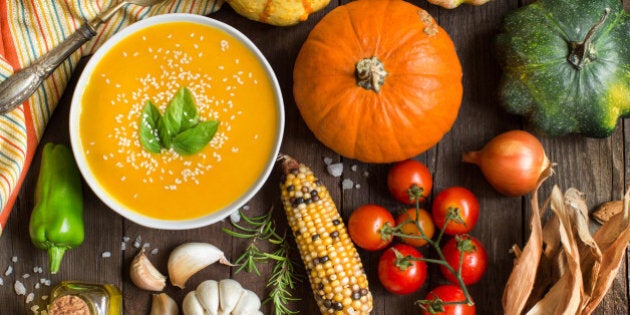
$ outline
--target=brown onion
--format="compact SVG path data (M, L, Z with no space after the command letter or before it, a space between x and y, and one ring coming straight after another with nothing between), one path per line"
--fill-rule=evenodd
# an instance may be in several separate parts
M480 151L465 152L461 161L478 165L487 181L499 192L508 196L522 196L534 190L541 174L551 165L540 141L530 133L520 130L512 130L499 135L492 139Z

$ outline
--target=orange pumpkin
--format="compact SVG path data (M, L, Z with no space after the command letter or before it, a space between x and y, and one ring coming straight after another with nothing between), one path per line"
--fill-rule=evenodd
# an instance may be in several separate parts
M330 12L313 28L298 54L294 70L294 97L303 119L318 140L339 154L365 162L376 163L394 162L415 156L434 146L451 128L457 116L461 102L463 90L461 82L462 74L461 66L452 41L449 36L425 10L401 0L359 0L338 7Z

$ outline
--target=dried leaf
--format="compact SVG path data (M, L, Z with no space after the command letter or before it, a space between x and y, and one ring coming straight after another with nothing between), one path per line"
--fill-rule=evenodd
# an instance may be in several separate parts
M580 260L580 266L582 273L582 279L584 291L584 296L582 300L584 304L589 300L592 293L599 274L602 258L602 254L596 242L592 236L589 229L588 208L582 193L574 188L570 188L565 194L564 199L567 209L572 216L572 225L576 238L576 242L578 247Z
M502 301L505 315L517 314L521 314L527 302L535 281L538 267L542 253L542 224L540 216L541 212L538 203L538 189L547 178L553 174L553 169L550 167L544 171L539 180L537 186L532 195L531 206L532 204L531 232L530 236L521 254L515 261L515 265L504 290Z
M551 209L559 220L559 227L558 231L563 249L561 255L565 255L568 269L562 275L559 281L554 284L544 298L537 303L527 314L529 315L556 314L576 314L581 306L583 292L582 279L582 275L580 267L580 256L573 224L574 219L573 210L566 206L564 197L558 187L554 186L551 196Z
M594 219L601 224L603 224L608 221L615 215L623 211L623 200L617 200L613 201L606 202L600 205L592 214Z
M554 187L551 196L544 203L542 208L538 208L538 194L535 190L532 199L532 232L524 250L516 259L514 268L505 289L502 302L506 314L520 314L525 311L531 315L548 314L589 314L598 306L615 278L624 256L626 247L630 241L630 187L625 196L621 213L617 208L614 215L592 236L589 227L588 209L582 193L572 187L563 195L558 187ZM542 227L541 217L549 203L554 214Z
M628 208L630 201L630 188L624 196L623 211L614 216L607 222L595 233L594 238L603 254L600 271L590 299L586 306L583 310L582 314L590 314L599 304L605 295L617 274L625 253L626 247L630 241L630 223L628 215Z
M562 245L560 240L560 236L558 232L559 226L559 221L557 217L553 216L545 224L543 228L543 253L538 268L537 276L528 301L524 309L527 310L531 309L536 303L542 299L552 286L555 283L560 279L563 273L564 267L566 265L564 257L560 256ZM547 205L550 201L549 197L545 202Z

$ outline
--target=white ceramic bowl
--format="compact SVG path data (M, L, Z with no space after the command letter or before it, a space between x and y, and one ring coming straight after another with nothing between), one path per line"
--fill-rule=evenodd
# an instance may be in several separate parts
M166 14L148 18L135 23L120 31L103 44L91 58L85 67L78 81L73 97L70 113L70 134L72 149L79 168L86 182L97 196L109 207L126 218L143 226L160 229L177 230L197 228L209 225L225 218L240 208L256 194L266 181L273 168L281 143L284 129L284 109L281 91L276 77L271 67L263 55L247 37L234 28L222 22L203 16L188 14ZM169 22L192 22L224 31L247 47L264 69L274 89L278 123L276 127L272 154L266 158L264 170L250 187L234 200L229 205L197 218L180 220L163 220L147 216L128 208L114 198L105 190L94 176L88 164L85 154L87 148L84 148L79 134L80 122L82 111L82 100L84 91L98 63L109 50L131 34L142 29Z

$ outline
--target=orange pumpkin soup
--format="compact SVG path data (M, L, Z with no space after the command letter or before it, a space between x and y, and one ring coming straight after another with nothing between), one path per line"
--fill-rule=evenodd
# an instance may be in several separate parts
M85 157L95 178L116 201L138 213L157 219L180 220L197 218L227 206L247 191L264 171L273 149L279 123L273 86L263 67L247 47L227 33L200 24L188 22L170 22L153 26L136 32L113 47L97 65L83 94L79 130ZM163 114L170 98L182 87L187 87L194 95L200 120L219 120L219 126L214 138L198 153L190 156L163 149L160 154L150 153L141 146L139 133L140 113L147 100L151 100Z

